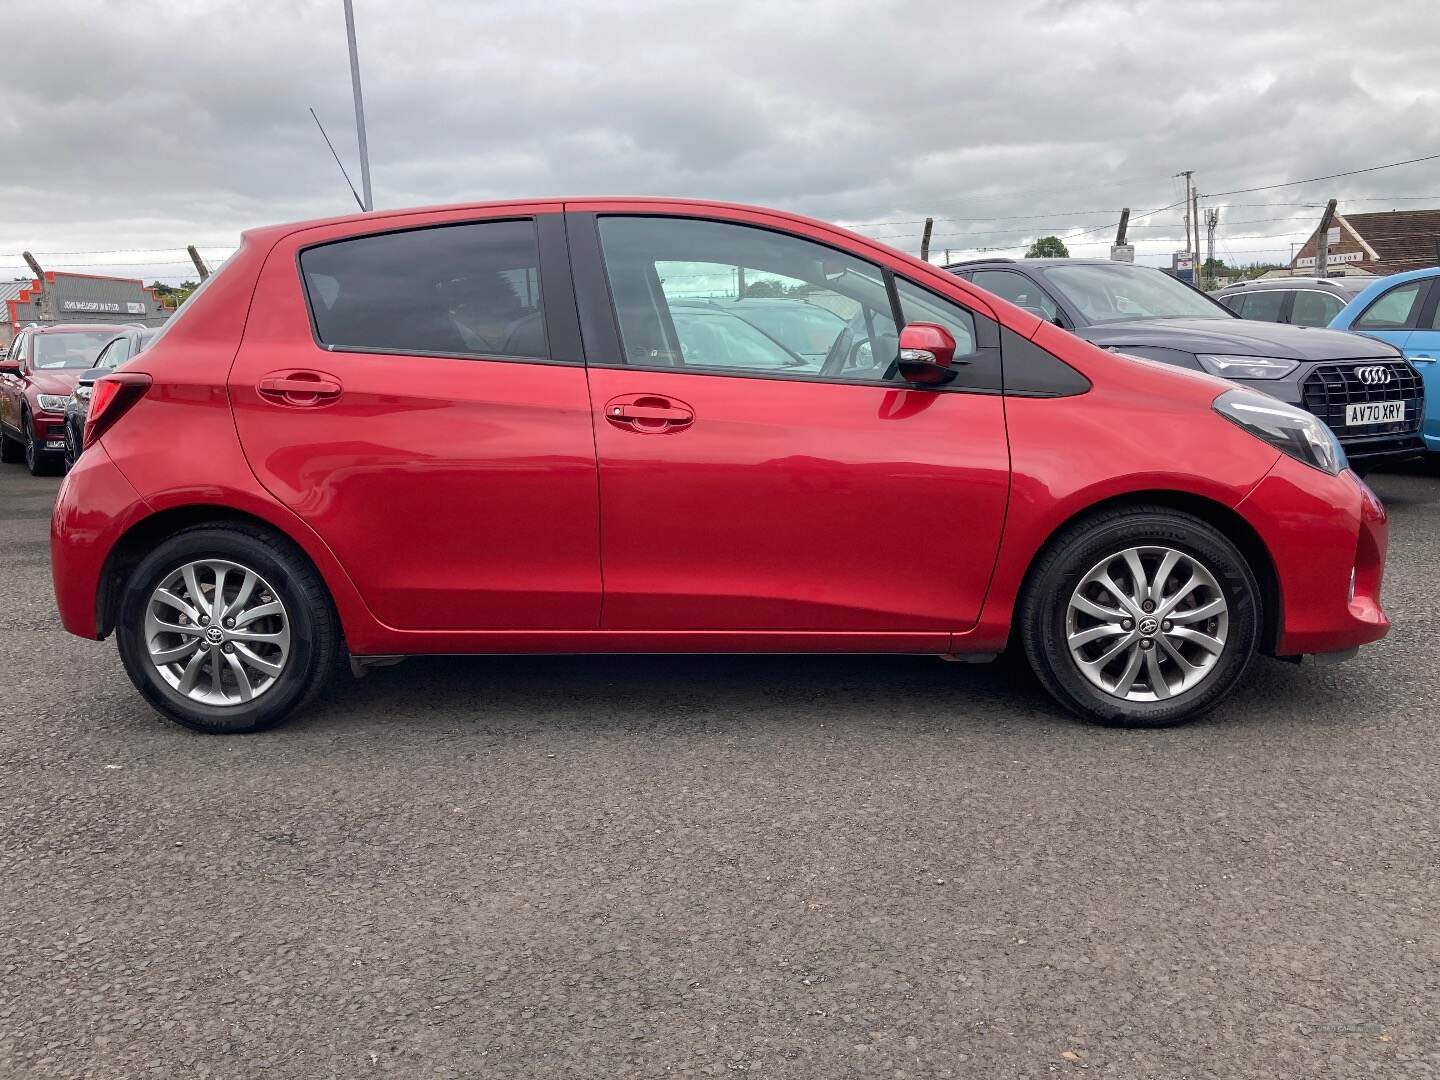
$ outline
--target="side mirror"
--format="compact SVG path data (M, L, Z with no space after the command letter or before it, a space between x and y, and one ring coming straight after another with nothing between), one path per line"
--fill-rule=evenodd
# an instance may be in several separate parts
M917 385L938 385L950 381L956 374L952 367L955 358L956 342L951 333L942 326L930 323L910 323L903 328L899 337L898 370L902 378Z
M10 358L0 359L0 375L19 375L21 370L19 360Z
M107 368L92 368L81 373L77 382L77 386L89 386L99 379L104 377L112 373L111 369Z

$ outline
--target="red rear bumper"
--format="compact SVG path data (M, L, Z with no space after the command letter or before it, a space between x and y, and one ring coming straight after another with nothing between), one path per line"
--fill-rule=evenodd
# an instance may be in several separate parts
M53 513L51 535L52 573L60 615L66 631L92 640L101 636L98 620L98 604L105 562L117 539L135 522L149 513L143 500L113 462L100 444L87 448L62 484Z
M1348 470L1333 478L1283 455L1278 463L1237 508L1257 530L1271 554L1277 572L1282 610L1277 655L1288 656L1346 651L1382 638L1389 630L1389 621L1379 602L1388 536L1387 516L1379 500L1361 480Z

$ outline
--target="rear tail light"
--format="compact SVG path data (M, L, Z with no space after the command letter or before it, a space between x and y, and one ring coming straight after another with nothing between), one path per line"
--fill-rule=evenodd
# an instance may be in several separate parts
M118 372L100 379L94 383L84 428L82 449L88 448L144 395L151 383L150 375L138 373Z

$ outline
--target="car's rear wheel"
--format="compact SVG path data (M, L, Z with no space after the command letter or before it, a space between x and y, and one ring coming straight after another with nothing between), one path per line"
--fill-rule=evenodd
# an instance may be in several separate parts
M1096 516L1067 531L1052 544L1035 568L1022 602L1020 631L1028 658L1039 680L1059 702L1086 719L1113 726L1158 727L1190 721L1214 708L1234 689L1258 647L1262 600L1255 576L1245 557L1221 531L1191 515L1161 507L1132 507Z
M133 570L124 588L117 628L118 647L132 682L158 711L181 725L207 733L256 732L281 722L315 697L336 666L341 649L338 622L323 583L303 555L288 542L246 525L226 524L186 529L163 542Z

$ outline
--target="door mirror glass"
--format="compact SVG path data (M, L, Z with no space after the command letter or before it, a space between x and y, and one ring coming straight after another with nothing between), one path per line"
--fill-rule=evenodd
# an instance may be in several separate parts
M906 381L920 385L936 385L950 381L955 375L953 368L956 350L956 339L945 327L932 323L909 323L902 330L899 339L898 365L900 374Z

